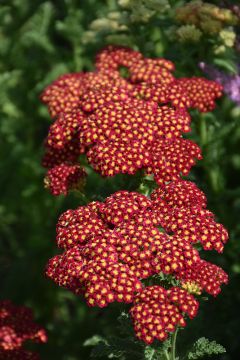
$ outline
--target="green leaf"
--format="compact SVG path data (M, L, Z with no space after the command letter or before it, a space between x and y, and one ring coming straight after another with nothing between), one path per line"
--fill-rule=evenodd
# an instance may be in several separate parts
M127 338L110 337L107 341L103 340L97 343L97 344L92 351L91 356L92 357L97 357L108 356L108 358L114 358L125 359L125 354L129 354L130 358L135 358L136 355L138 359L139 358L141 357L141 352L138 351L139 349L137 345L131 340Z
M191 349L187 354L186 359L197 359L202 358L208 356L221 354L226 352L226 350L222 345L218 344L214 341L210 341L203 337L197 340L193 345Z
M104 344L105 341L102 337L98 335L95 335L90 338L86 340L85 341L83 344L83 346L95 346L99 344L101 342L103 342Z
M93 358L102 357L112 358L113 357L118 357L122 355L120 353L119 356L115 353L111 351L111 349L108 345L103 342L102 342L95 346L91 353L91 357Z
M127 336L131 337L133 336L134 338L134 332L131 320L129 314L122 312L118 318L119 325L119 329L120 333L126 337Z
M162 342L158 341L154 341L152 345L151 343L151 346L146 346L144 350L144 359L147 360L166 360L166 351L168 354L169 349L171 346L171 340L169 339L165 340L167 341Z
M145 357L146 360L154 360L156 352L155 349L154 349L149 346L148 345L145 349L144 353Z
M220 67L231 72L232 73L237 74L237 69L236 64L232 61L228 59L218 58L217 57L214 61L214 65L215 64Z

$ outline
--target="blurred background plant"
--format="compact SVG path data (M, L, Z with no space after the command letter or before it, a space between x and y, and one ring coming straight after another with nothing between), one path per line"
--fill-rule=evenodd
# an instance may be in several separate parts
M44 87L63 73L92 69L92 59L98 49L110 43L130 46L140 50L147 56L163 56L175 62L179 76L203 75L202 62L225 74L226 84L238 75L240 13L238 1L217 1L113 0L104 1L94 0L62 0L56 1L2 0L0 4L0 67L1 197L0 216L1 246L0 264L1 288L1 298L8 298L16 303L31 306L39 322L48 328L49 343L39 349L43 359L88 359L91 348L83 346L83 342L94 334L105 336L116 333L115 320L116 307L112 306L109 311L89 310L80 299L50 283L44 276L44 265L54 252L55 224L59 215L68 208L73 208L83 203L82 197L73 193L66 197L53 198L43 187L44 171L41 166L42 143L49 126L49 117L45 108L39 101L39 96ZM238 219L240 211L240 156L239 152L240 138L240 104L227 92L212 114L194 115L193 132L189 135L202 147L205 159L192 171L191 176L207 194L211 209L217 214L219 220L230 230L230 241L222 257L211 255L211 260L224 268L230 275L230 285L226 287L217 300L209 301L206 307L202 307L200 315L185 332L183 342L177 346L184 348L191 337L191 342L203 335L215 339L226 347L227 353L217 358L226 359L238 359L239 343L238 339L240 294L239 286L240 270L239 260L240 250L240 227ZM119 176L109 180L101 179L97 174L92 174L92 180L87 184L88 190L94 194L97 180L103 197L123 187L127 177ZM239 91L239 82L234 82L235 89ZM217 77L211 72L208 77Z

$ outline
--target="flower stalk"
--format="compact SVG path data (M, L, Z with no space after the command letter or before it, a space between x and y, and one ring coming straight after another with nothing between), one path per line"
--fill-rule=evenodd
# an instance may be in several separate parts
M171 351L170 360L175 360L176 358L176 342L178 331L178 327L177 327L172 336L171 343Z
M166 350L164 350L165 359L168 360L170 360L168 351ZM159 360L160 360L160 359L159 358Z

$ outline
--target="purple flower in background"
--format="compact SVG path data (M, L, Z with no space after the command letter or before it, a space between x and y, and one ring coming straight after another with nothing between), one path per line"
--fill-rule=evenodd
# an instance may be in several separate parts
M223 86L225 94L233 101L239 105L240 107L240 74L232 75L225 73L219 70L213 66L207 64L203 62L201 62L200 64L199 62L199 67L212 79L213 79L218 82Z

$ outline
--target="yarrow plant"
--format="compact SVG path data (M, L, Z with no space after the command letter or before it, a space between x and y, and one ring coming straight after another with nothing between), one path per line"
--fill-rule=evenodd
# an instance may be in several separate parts
M12 304L9 300L5 300L0 302L0 359L3 360L36 360L40 359L38 354L24 349L23 346L25 342L31 340L35 342L44 343L47 341L47 337L46 332L43 328L35 323L33 319L33 315L31 309L24 306L16 306Z
M233 26L237 25L239 19L233 9L222 7L218 7L217 5L199 0L193 0L176 9L175 17L177 22L182 25L176 30L177 34L179 37L180 41L198 41L205 34L212 38L219 37L219 43L215 50L216 53L220 53L225 51L229 46L229 48L233 47L236 39L236 35ZM227 5L223 1L221 5Z
M171 43L171 46L175 47L175 51L182 51L187 46L188 52L182 54L194 54L197 58L201 52L205 55L210 55L210 58L219 57L223 59L226 56L231 58L235 50L239 52L239 29L240 7L232 1L210 2L200 0L184 1L152 0L120 0L113 2L111 9L107 8L103 13L90 23L88 30L84 32L82 40L86 44L102 43L103 41L108 44L122 44L130 46L137 42L140 47L146 45L150 49L154 46L154 42L158 40L160 48L164 47L164 43ZM149 37L144 35L151 31L152 42L149 41ZM135 30L141 27L141 33ZM208 54L204 51L208 48Z
M42 99L48 106L50 113L55 120L49 131L46 141L46 151L42 165L49 169L46 179L46 184L54 194L66 193L67 189L77 186L77 178L82 180L85 172L77 166L79 155L85 153L89 162L95 170L103 176L111 176L121 173L134 174L140 169L144 169L146 174L153 175L157 183L161 184L167 181L180 179L180 175L187 175L197 159L201 159L201 150L195 143L182 137L182 134L190 131L190 116L187 110L192 107L204 112L212 110L215 106L215 99L222 95L222 86L215 82L202 78L175 78L173 72L175 67L173 63L164 59L145 59L141 53L124 48L110 46L99 53L96 60L96 72L66 74L61 77L46 89L42 95ZM122 66L128 73L127 78L122 77L119 70Z
M173 342L164 349L165 359L175 359L176 332L185 326L187 317L192 319L197 315L199 304L205 292L216 297L221 290L221 285L228 283L228 276L221 268L203 259L200 255L200 250L215 250L221 254L228 239L227 229L215 221L214 214L207 209L207 201L205 195L193 182L183 179L197 160L202 159L201 150L195 142L184 138L183 134L191 131L189 109L194 108L201 112L212 111L216 105L215 100L222 95L222 86L217 82L197 77L177 79L174 75L175 66L170 60L146 58L139 52L128 48L108 46L97 55L94 72L66 74L45 89L41 98L47 105L54 121L50 128L45 144L46 150L42 163L48 170L45 181L53 195L65 194L72 189L81 188L87 173L78 160L83 153L94 170L104 177L110 177L120 173L134 175L138 170L142 170L142 183L136 191L119 190L102 201L93 201L74 210L68 210L60 216L57 226L57 246L63 249L63 253L52 258L48 263L46 273L54 282L85 298L88 305L103 308L114 302L130 304L129 315L137 338L149 346L158 341L165 344L169 337Z

